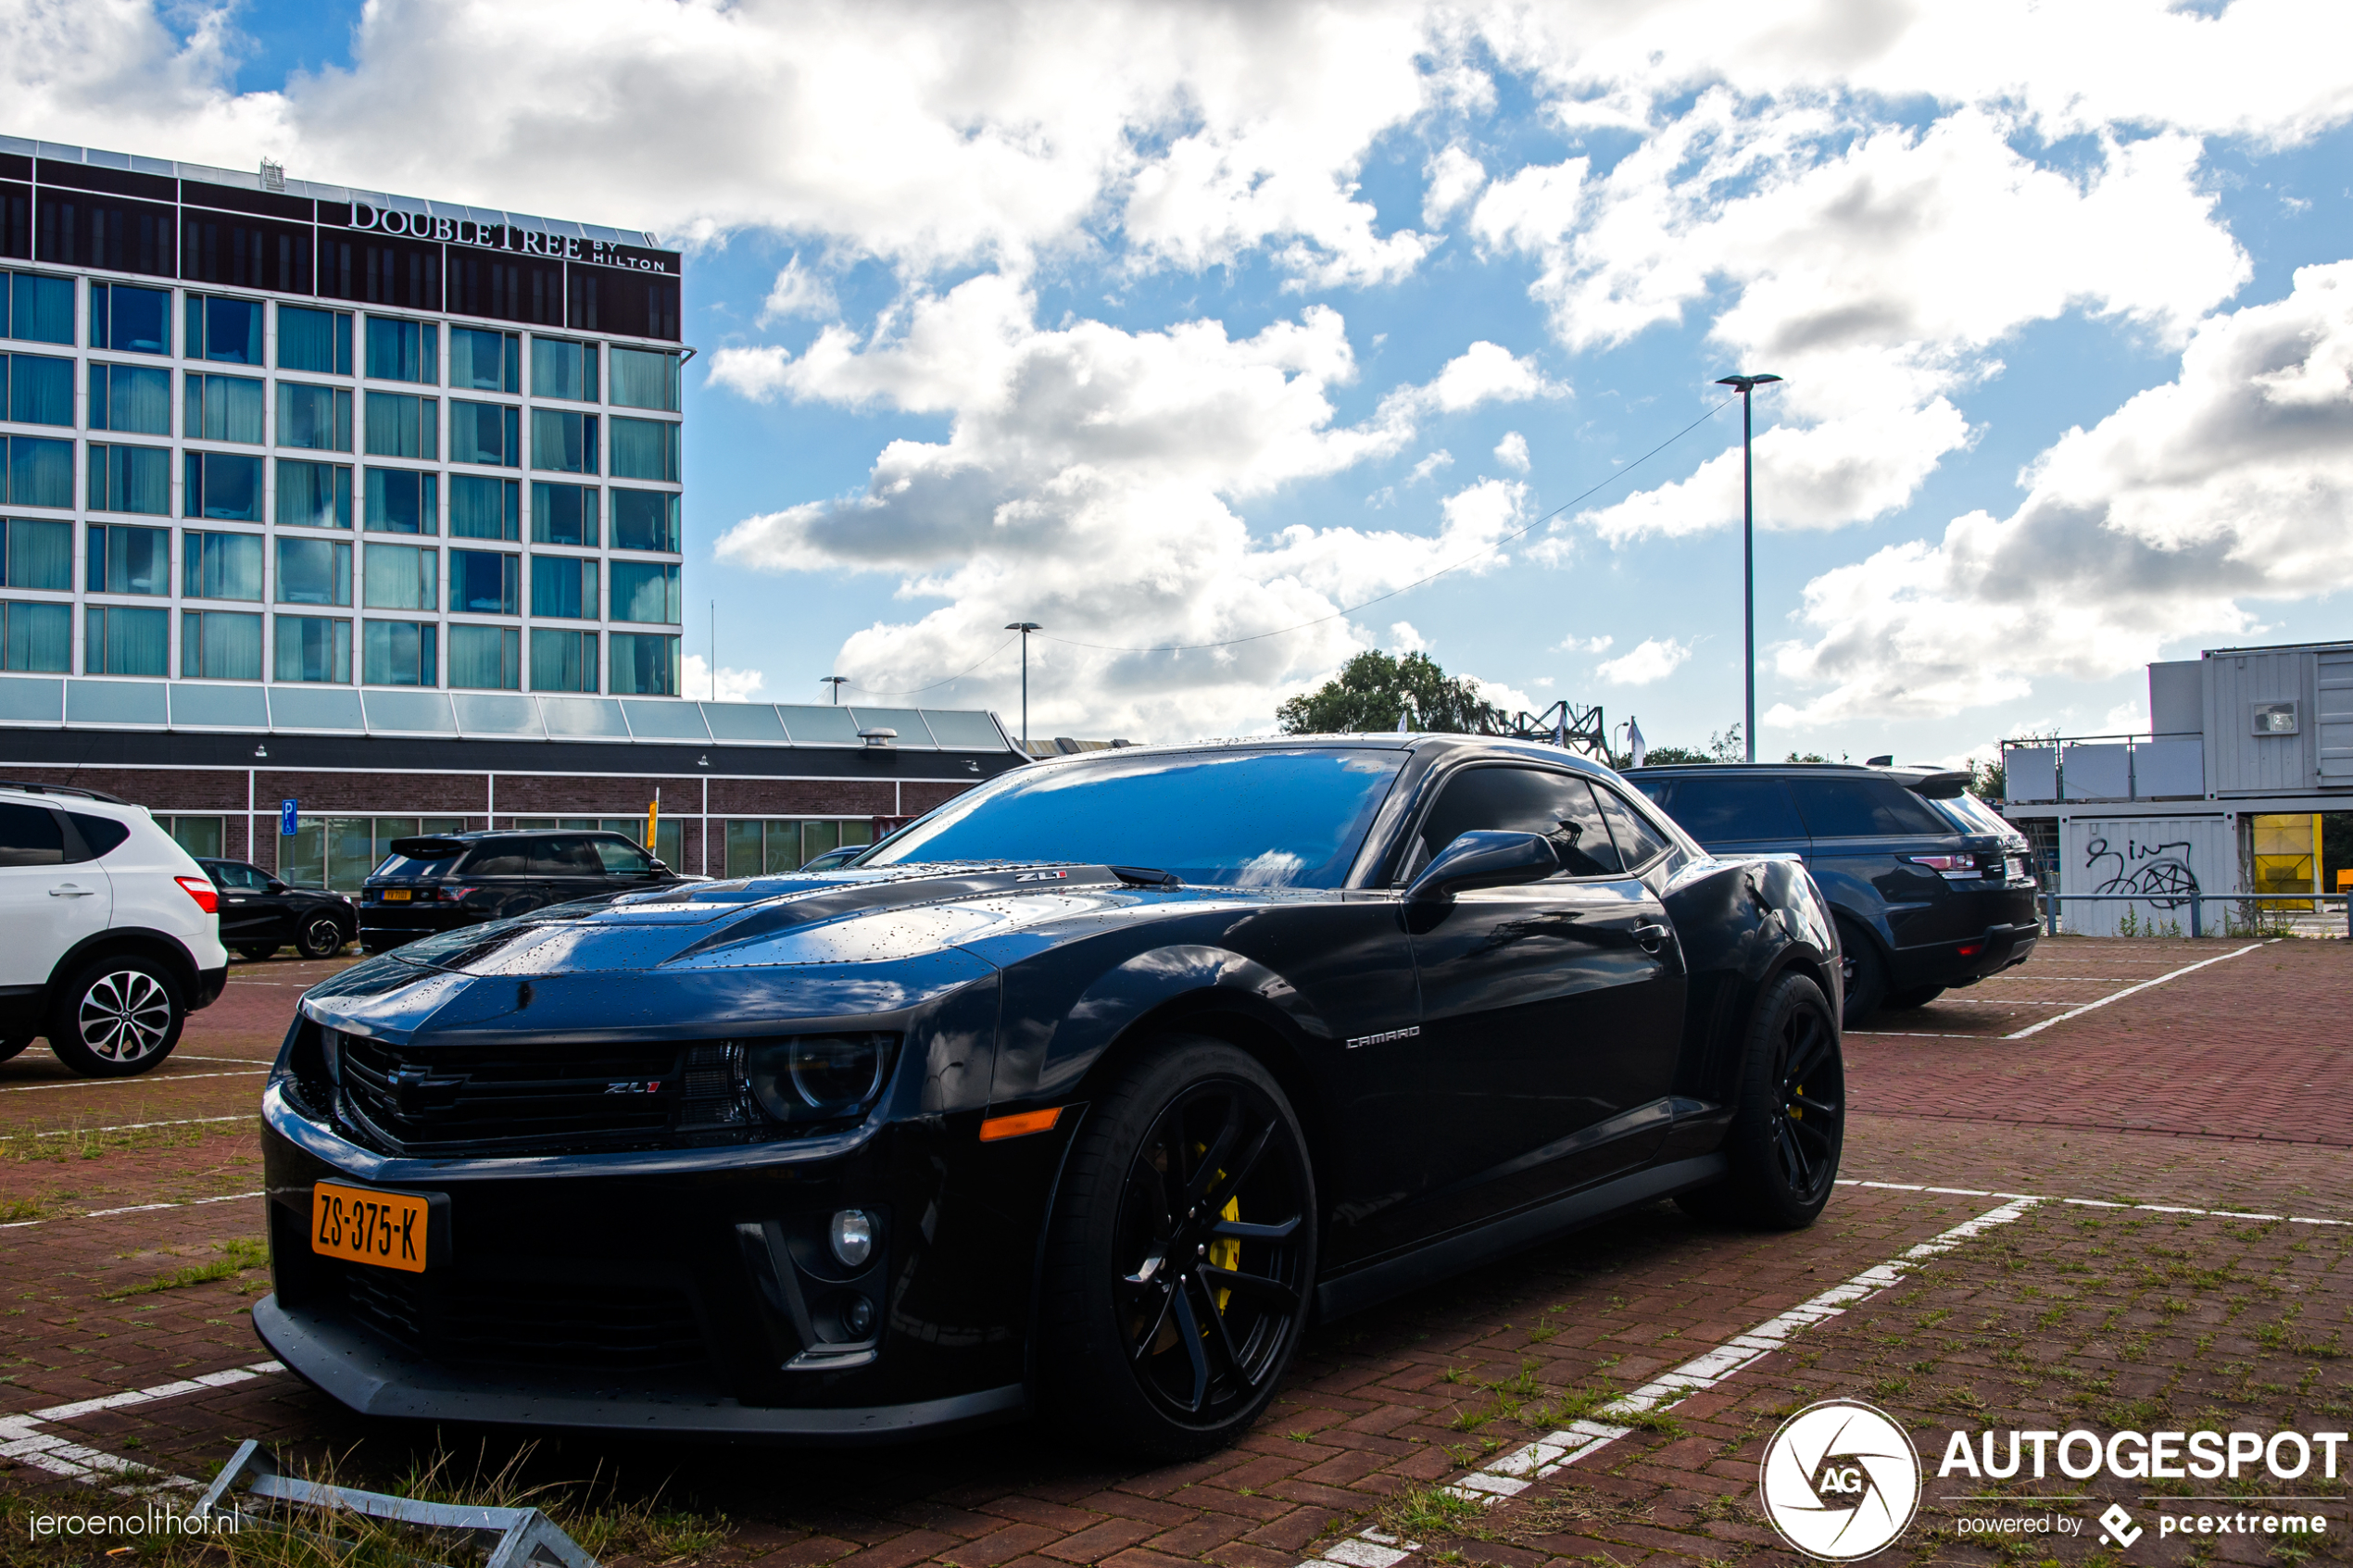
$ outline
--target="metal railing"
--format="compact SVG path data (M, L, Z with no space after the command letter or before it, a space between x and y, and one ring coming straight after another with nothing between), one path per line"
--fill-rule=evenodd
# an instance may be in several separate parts
M2244 923L2251 930L2260 926L2261 905L2293 903L2319 909L2334 903L2346 909L2347 939L2353 939L2353 894L2244 894L2170 893L2160 894L2064 894L2039 892L2045 934L2057 936L2062 903L2121 903L2149 905L2153 910L2172 910L2186 905L2189 910L2188 937L2203 937L2202 906L2208 904L2237 906L2248 915ZM2226 935L2232 922L2225 915ZM2248 914L2246 906L2257 907Z

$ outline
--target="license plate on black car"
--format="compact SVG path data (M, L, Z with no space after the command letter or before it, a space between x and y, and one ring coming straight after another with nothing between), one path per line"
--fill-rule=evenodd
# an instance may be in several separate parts
M410 1272L422 1272L426 1265L429 1216L428 1201L422 1197L322 1182L314 1185L310 1248L316 1253L368 1264Z

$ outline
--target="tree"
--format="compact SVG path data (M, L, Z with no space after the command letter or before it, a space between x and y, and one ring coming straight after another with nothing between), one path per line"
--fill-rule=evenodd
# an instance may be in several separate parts
M2006 760L1973 762L1970 767L1971 776L1969 790L1997 811L2003 807L2006 795Z
M1277 709L1278 729L1284 734L1327 734L1394 731L1401 716L1410 711L1409 727L1425 732L1491 733L1504 716L1500 709L1482 700L1471 680L1448 677L1435 661L1418 651L1398 659L1379 650L1369 650L1350 659L1338 677L1315 691L1286 699Z

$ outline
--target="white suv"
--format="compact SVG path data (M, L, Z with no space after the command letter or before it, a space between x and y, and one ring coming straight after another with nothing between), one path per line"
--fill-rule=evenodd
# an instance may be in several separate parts
M217 1000L225 984L228 957L220 938L217 889L192 857L156 823L147 809L94 791L0 782L0 1060L15 1056L45 1034L57 1058L77 1074L96 1077L129 1076L155 1068L175 1047L188 1013Z

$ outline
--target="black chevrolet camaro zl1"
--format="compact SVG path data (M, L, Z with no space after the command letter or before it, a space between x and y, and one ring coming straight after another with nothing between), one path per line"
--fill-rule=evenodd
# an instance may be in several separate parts
M1612 772L1551 747L1467 737L1384 734L1097 752L1024 767L958 797L839 870L661 888L432 936L357 966L306 994L265 1095L264 1129L274 1291L253 1313L270 1350L313 1385L364 1413L704 1436L889 1438L1041 1412L1098 1439L1161 1455L1198 1452L1238 1436L1266 1405L1305 1327L1619 1211L1671 1196L1704 1218L1783 1229L1810 1223L1831 1192L1843 1128L1836 934L1822 897L1794 857L1714 859Z

